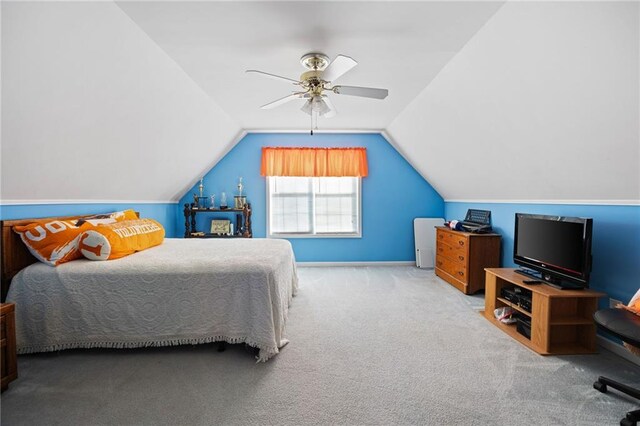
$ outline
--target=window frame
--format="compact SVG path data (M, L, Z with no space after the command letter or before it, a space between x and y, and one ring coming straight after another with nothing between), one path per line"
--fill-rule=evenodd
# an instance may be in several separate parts
M358 210L357 219L358 224L356 232L342 233L323 233L319 234L313 233L271 233L271 212L270 199L271 197L270 190L272 182L271 178L276 178L279 176L267 176L265 188L266 196L266 234L267 238L315 238L362 238L362 177L351 176L357 180L357 200L356 202ZM315 219L315 211L312 219ZM310 179L314 177L306 177Z

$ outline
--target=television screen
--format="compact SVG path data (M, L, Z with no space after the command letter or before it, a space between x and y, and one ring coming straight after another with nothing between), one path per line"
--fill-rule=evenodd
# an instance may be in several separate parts
M539 272L546 281L555 282L565 280L587 286L591 264L591 241L592 219L554 216L536 215L518 213L516 217L514 249L514 262Z

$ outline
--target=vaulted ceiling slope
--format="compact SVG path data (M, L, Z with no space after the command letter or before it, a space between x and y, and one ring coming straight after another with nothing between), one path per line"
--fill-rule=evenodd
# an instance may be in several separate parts
M448 200L529 200L619 203L640 204L640 44L640 4L636 2L509 2L503 6L431 83L386 129L421 174Z
M226 113L114 3L108 2L2 2L2 98L1 197L3 203L86 201L147 201L160 202L176 200L218 159L223 156L242 128Z
M174 201L225 154L243 130L308 130L309 119L294 102L266 112L258 107L291 92L289 84L243 73L252 68L295 78L303 71L298 58L311 50L352 56L360 64L338 81L342 84L389 88L390 96L382 101L334 95L338 116L318 123L325 130L381 130L445 199L484 200L640 201L639 45L640 5L634 2L227 2L2 2L2 202L41 201Z

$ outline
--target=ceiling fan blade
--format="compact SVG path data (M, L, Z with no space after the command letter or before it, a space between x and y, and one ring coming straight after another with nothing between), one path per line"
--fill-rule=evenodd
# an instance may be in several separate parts
M346 56L342 55L338 55L327 67L323 72L322 77L323 80L330 82L334 81L357 65L357 62L353 58Z
M271 109L279 106L296 99L307 98L309 97L308 93L304 92L298 92L284 97L272 102L266 104L260 107L263 109Z
M338 94L363 97L379 99L383 99L387 97L388 93L388 89L372 88L368 87L348 86L335 86L331 89L334 93Z
M323 117L328 118L334 117L336 115L337 111L334 105L329 97L325 95L322 95L322 98L329 109L326 113L324 113Z
M277 75L257 70L247 70L244 72L249 73L255 73L260 74L276 79L285 80L291 82L295 84L300 84L299 80L295 80L290 78Z

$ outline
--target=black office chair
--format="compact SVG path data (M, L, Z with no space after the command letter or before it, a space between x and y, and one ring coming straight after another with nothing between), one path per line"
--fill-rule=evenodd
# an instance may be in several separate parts
M594 319L598 327L621 339L625 342L636 347L640 347L640 316L624 309L612 308L598 310L594 315ZM600 376L597 381L593 384L594 388L601 392L606 393L608 386L635 398L640 400L640 390L623 384L602 376ZM637 422L640 421L640 409L628 412L625 417L620 422L620 426L637 426Z

